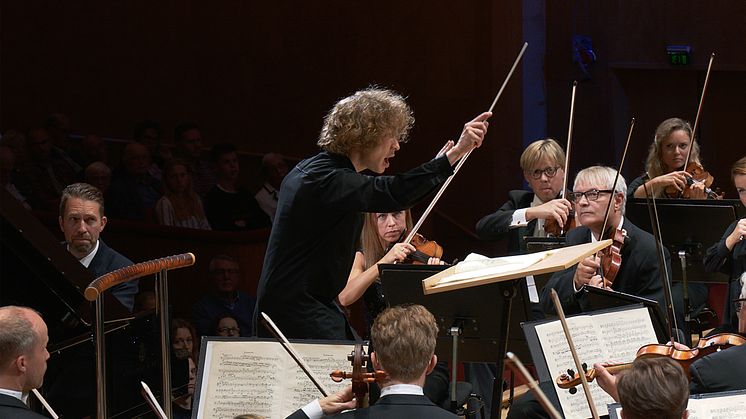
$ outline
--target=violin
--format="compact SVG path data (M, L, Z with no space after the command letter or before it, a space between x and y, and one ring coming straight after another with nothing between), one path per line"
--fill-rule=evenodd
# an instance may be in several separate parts
M602 275L604 279L604 285L608 287L612 286L621 266L622 261L621 254L621 250L627 238L627 234L626 230L622 229L613 228L612 245L600 251Z
M546 219L544 225L544 230L547 234L548 237L560 237L565 235L569 230L574 229L577 225L576 226L575 210L571 209L568 215L567 221L563 227L560 227L558 222L553 218Z
M698 162L690 161L684 170L690 175L687 178L687 185L685 186L683 191L678 191L675 186L668 186L665 190L666 196L670 198L676 198L691 199L691 186L695 183L703 183L705 186L704 191L706 195L706 199L723 199L723 193L717 188L714 190L710 188L715 178Z
M367 372L367 366L370 361L369 355L365 353L362 343L356 343L353 350L348 357L353 369L351 373L339 370L335 370L329 374L331 378L334 382L340 382L345 379L351 379L353 392L357 403L357 408L364 407L365 396L368 392L370 382L382 382L388 379L388 375L383 371L379 370L372 372Z
M720 333L700 340L696 348L685 350L679 350L667 344L657 344L645 345L638 350L636 357L667 356L676 361L682 366L688 378L692 379L689 374L689 367L693 362L711 354L733 346L739 346L746 343L746 338L738 334ZM556 379L556 383L559 388L568 389L572 395L577 391L575 387L580 384L580 378L573 370L568 370L567 373L563 373ZM612 374L616 374L632 367L632 363L625 363L623 364L605 366L608 371ZM586 379L590 382L594 380L596 376L596 372L594 368L587 369L586 364L583 364Z
M436 242L427 239L417 232L413 237L410 243L417 249L407 257L408 261L413 264L428 264L429 259L433 257L441 259L443 255L443 247Z

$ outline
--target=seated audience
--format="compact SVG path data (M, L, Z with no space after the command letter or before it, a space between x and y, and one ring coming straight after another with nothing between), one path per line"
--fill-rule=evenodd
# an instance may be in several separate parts
M4 143L0 145L0 187L4 188L8 193L21 203L25 208L30 210L31 207L23 193L18 188L16 185L18 174L16 167L16 157L12 148L7 146Z
M32 196L27 196L33 208L48 211L53 211L57 208L62 190L65 186L75 182L79 176L79 167L73 164L71 160L62 149L54 147L51 138L44 128L34 128L29 131L26 142L28 159L22 171L24 177L28 182Z
M217 336L230 337L236 337L240 336L240 329L236 320L236 319L230 316L224 316L218 320L215 331Z
M273 220L277 208L278 196L281 183L288 172L288 165L282 156L277 153L268 153L263 156L262 161L262 174L265 181L261 189L255 194L255 198L264 212Z
M151 156L152 162L148 170L149 174L160 181L162 180L162 168L166 162L173 159L171 147L163 143L163 132L159 123L155 121L146 120L137 124L134 130L134 140L139 143L145 145L148 149Z
M176 144L176 148L175 157L179 157L192 167L194 186L195 191L202 197L216 184L216 178L210 163L203 156L203 140L201 130L195 123L185 122L178 125L174 130L174 140Z
M188 360L188 376L187 393L183 396L177 398L173 400L172 409L172 419L191 419L192 415L192 401L196 383L197 373L197 366L193 357L189 355Z
M374 418L457 418L458 416L437 406L424 396L422 387L426 377L435 367L438 358L434 353L438 331L436 320L430 312L420 305L407 305L388 308L379 315L374 322L371 333L371 338L376 347L370 356L373 367L386 373L389 377L381 383L381 398L372 406L355 411L339 414L340 418L351 418L366 415ZM324 415L332 415L356 406L350 386L346 390L314 401L292 414L289 418L294 419L308 418L313 419L320 418Z
M237 150L233 144L217 144L212 148L211 155L218 179L216 185L206 194L204 202L208 220L214 230L237 231L270 227L270 217L263 212L256 200L244 187L238 185L240 169Z
M197 359L198 352L196 344L197 340L197 336L194 328L191 323L184 319L178 318L174 318L171 322L171 341L174 354L178 359L186 359L188 356Z
M150 165L150 156L146 147L138 143L130 143L124 148L121 168L114 174L111 185L106 196L110 217L148 222L154 219L153 215L156 203L162 194L160 183L147 172Z
M99 189L105 195L111 183L111 179L112 175L111 170L105 163L99 161L95 161L87 166L84 172L85 182Z
M164 166L164 185L165 193L156 204L156 217L159 224L195 229L210 230L210 226L205 215L201 198L193 191L192 180L189 166L181 160L171 160Z
M203 336L211 335L217 322L221 317L230 316L236 319L241 330L241 336L252 336L252 319L256 299L238 289L241 276L237 259L227 255L218 255L211 260L209 266L209 272L212 288L211 292L195 304L193 308L193 320L199 334Z
M139 313L149 311L154 311L157 306L156 296L154 291L147 290L143 290L136 295L135 299L135 303L133 313Z

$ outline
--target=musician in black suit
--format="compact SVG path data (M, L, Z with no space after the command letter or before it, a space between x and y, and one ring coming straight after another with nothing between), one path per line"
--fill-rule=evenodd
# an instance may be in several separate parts
M716 392L746 389L746 375L742 373L746 370L746 344L732 347L714 353L694 362L690 367L691 381L690 390L692 394ZM735 301L734 310L738 318L738 330L740 334L746 334L746 282L741 290L740 299Z
M660 264L653 236L637 227L624 217L626 194L626 184L624 178L620 175L615 188L612 187L616 173L615 169L599 166L593 166L580 171L576 177L573 192L567 195L573 198L577 220L581 226L570 231L566 237L567 246L597 241L602 228L608 201L612 199L611 209L607 224L607 233L604 238L608 238L608 230L622 229L627 233L621 251L621 266L611 286L598 273L600 258L593 255L581 260L577 265L553 275L542 290L541 302L544 313L554 313L555 309L550 296L551 288L556 289L564 310L567 315L589 310L588 302L584 294L579 292L583 286L603 287L630 294L655 300L665 307L662 289ZM666 268L670 272L670 255L664 248ZM677 312L677 317L683 318L683 313Z
M29 419L44 418L46 417L31 411L26 404L29 393L32 389L41 387L46 369L46 362L49 357L46 347L49 339L46 324L37 312L29 308L12 306L0 307L0 418Z
M106 245L99 237L107 222L107 218L104 214L104 202L102 193L95 187L85 183L76 183L68 186L63 190L60 205L59 225L64 234L67 249L74 256L90 271L95 278L123 267L132 265L131 261ZM138 291L138 281L131 281L112 287L112 293L128 310L132 311L134 304L134 298Z
M490 240L501 240L508 236L508 250L510 254L522 253L526 251L524 236L546 236L544 225L546 219L553 218L562 226L566 222L571 208L570 202L563 198L558 197L562 189L564 176L565 153L555 140L549 138L536 141L529 145L521 155L520 164L525 178L533 192L522 190L513 190L509 192L507 201L497 211L482 218L476 225L476 232L481 239Z
M433 404L423 393L422 387L426 377L436 365L437 357L434 353L438 329L436 321L430 312L420 305L408 305L388 308L375 319L371 332L371 339L375 346L375 351L371 353L371 360L375 369L382 370L388 374L388 378L381 384L381 397L373 406L335 416L341 418L368 416L372 419L385 418L428 419L454 419L456 415ZM350 388L344 391L312 402L290 415L288 419L317 419L325 415L332 415L356 406Z

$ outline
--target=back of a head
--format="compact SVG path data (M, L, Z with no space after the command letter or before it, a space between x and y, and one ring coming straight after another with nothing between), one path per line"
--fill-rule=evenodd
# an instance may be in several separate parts
M670 358L664 357L657 357L653 358L639 358L634 361L632 369L626 371L617 378L617 388L625 419L678 419L682 418L687 406L689 395L689 383L681 366Z
M375 320L371 330L371 339L378 360L391 379L405 383L411 383L418 379L426 369L434 353L438 330L437 324L434 317L427 309L420 305L405 305L392 307L383 311Z
M37 337L29 317L33 311L24 307L10 306L0 307L0 375L5 374L13 361L19 356L29 352L32 348Z

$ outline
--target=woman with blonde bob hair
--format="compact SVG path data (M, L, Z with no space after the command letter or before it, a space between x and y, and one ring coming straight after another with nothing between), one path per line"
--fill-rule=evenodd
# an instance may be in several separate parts
M379 88L368 88L338 101L326 116L317 144L323 149L318 155L299 162L288 174L282 183L274 223L269 240L257 293L256 320L261 311L270 316L287 337L303 339L345 339L351 336L345 317L337 308L335 300L345 287L366 212L392 212L411 207L432 192L453 173L453 165L467 153L480 146L487 130L490 112L483 113L465 124L458 142L448 141L434 159L406 172L393 176L370 176L361 172L368 171L381 175L389 166L389 162L400 148L400 142L406 141L413 122L412 112L402 96L392 91ZM261 336L268 336L269 332L262 328L256 328Z

